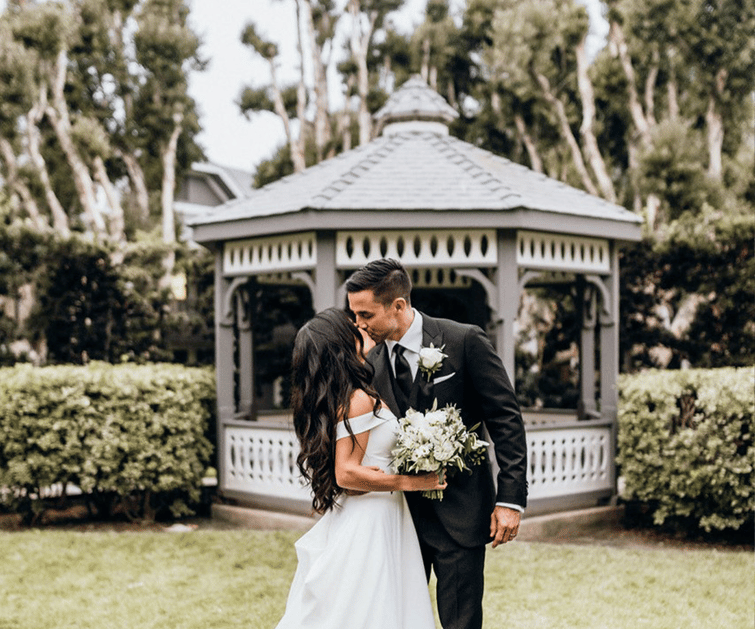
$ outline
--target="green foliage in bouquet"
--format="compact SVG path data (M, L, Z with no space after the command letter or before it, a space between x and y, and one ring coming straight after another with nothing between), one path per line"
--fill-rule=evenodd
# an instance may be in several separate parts
M44 497L48 488L73 486L80 489L90 508L95 507L99 515L109 517L117 508L134 517L153 517L165 508L174 516L188 515L200 498L202 477L210 461L212 446L207 436L215 397L214 379L211 370L162 364L113 366L103 363L92 363L88 366L59 366L35 368L25 364L0 370L0 486L5 490L0 500L24 515L27 522L33 522L48 507Z
M471 467L485 461L487 442L481 440L475 431L480 424L468 429L464 424L459 411L452 404L437 410L437 399L431 409L423 413L410 409L404 418L399 419L400 431L393 452L395 470L401 474L414 474L424 472L438 472L440 483L444 482L445 476L451 476L457 472L470 471ZM443 490L423 491L423 496L434 499L443 500Z
M666 524L707 531L731 529L737 530L751 520L755 504L753 432L755 428L755 374L751 367L708 370L650 371L631 376L621 376L620 385L618 460L625 483L623 498L649 505L656 525Z

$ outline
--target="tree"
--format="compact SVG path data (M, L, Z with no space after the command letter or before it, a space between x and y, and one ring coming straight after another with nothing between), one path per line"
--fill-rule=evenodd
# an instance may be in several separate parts
M278 65L277 58L279 54L278 46L260 35L255 24L249 23L242 32L241 41L268 62L271 78L270 88L258 88L246 87L242 92L239 104L241 111L247 115L254 112L269 111L276 113L282 121L294 172L300 172L306 167L304 149L303 113L306 105L303 70L303 56L301 75L297 89L284 91L278 80ZM300 125L298 137L294 137L291 122L292 117L299 117ZM300 29L297 29L300 57L302 53Z
M482 53L485 74L505 83L521 103L529 101L534 97L543 101L571 159L571 166L582 186L589 192L613 201L616 197L612 181L598 145L594 128L596 113L594 90L588 71L585 44L589 23L585 8L567 0L558 0L517 2L502 0L490 4L481 1L472 8L484 21L490 19L489 44L483 40ZM522 140L530 139L522 116L515 119ZM532 161L536 163L534 143L525 142ZM582 120L579 126L580 144L573 130L577 118ZM580 103L579 111L573 108L573 103Z
M432 88L442 94L452 106L457 107L456 75L464 76L464 68L459 68L461 46L459 40L460 34L450 14L448 0L428 0L425 11L425 20L411 36L411 49L414 67L419 67L419 73Z
M0 132L3 162L15 193L28 213L51 214L56 232L66 235L70 225L90 231L100 239L122 242L126 236L127 220L125 208L135 207L136 222L143 228L150 228L150 212L165 216L165 238L173 239L172 197L176 172L201 156L192 139L199 129L193 105L186 93L186 72L200 67L196 55L199 42L186 26L187 7L177 0L111 0L78 0L67 4L52 3L30 4L15 2L0 16L0 28L10 36L4 39L0 70L24 77L27 88L6 111ZM161 202L150 204L148 189L159 190ZM76 211L83 212L84 223L79 226ZM18 169L19 163L30 163L31 169Z
M358 102L358 112L357 116L359 131L359 145L365 144L372 139L372 121L369 102L371 83L368 65L374 37L376 30L382 28L386 17L389 13L398 9L403 5L404 0L349 0L347 5L351 21L350 51L353 62L357 68L356 79Z
M330 59L333 49L333 41L337 20L332 0L320 0L316 2L312 0L301 0L301 8L308 33L313 73L313 86L315 110L314 119L314 131L317 163L321 161L326 155L331 139L330 110L327 77L327 68L330 64ZM301 40L299 48L303 66L303 53L301 49Z
M200 41L187 25L188 9L182 0L145 0L137 19L138 29L134 37L136 62L143 68L144 74L134 106L134 114L138 117L143 135L157 148L157 168L161 171L160 202L163 242L170 244L176 243L175 217L173 209L176 177L181 149L185 152L184 159L199 156L189 139L199 131L194 102L188 94L187 74L190 69L201 67L198 51ZM165 273L166 283L172 273L175 257L173 252L166 257ZM183 136L184 146L178 145Z
M655 0L638 4L627 0L612 0L608 5L610 52L618 58L625 78L627 105L632 121L627 133L631 170L640 168L639 153L653 150L653 129L664 119L686 123L690 135L704 136L707 153L706 173L713 182L721 182L725 173L727 148L731 160L745 137L755 68L755 45L752 34L755 23L755 4L751 2L709 2L705 0ZM658 226L661 199L656 191L646 190L648 223L651 230ZM725 133L729 135L730 140L725 147Z

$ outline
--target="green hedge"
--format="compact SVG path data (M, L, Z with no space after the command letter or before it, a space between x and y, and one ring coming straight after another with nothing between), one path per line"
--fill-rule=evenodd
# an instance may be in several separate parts
M189 505L198 502L202 480L212 452L208 426L212 423L215 395L214 375L211 370L167 364L146 365L93 363L87 366L55 366L36 368L26 365L0 369L0 483L6 504L25 514L29 522L45 508L45 501L39 499L40 490L61 483L80 488L89 506L110 515L114 509L124 509L138 517L147 517L166 507L176 516L192 513Z
M672 524L709 531L713 530L738 529L751 520L755 505L753 432L755 428L755 370L751 367L706 370L650 371L620 378L618 462L625 484L623 498L650 505L655 524Z

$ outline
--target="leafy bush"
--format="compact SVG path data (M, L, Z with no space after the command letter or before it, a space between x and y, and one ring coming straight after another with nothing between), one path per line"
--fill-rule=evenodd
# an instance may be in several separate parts
M658 366L677 368L686 363L695 368L714 368L755 364L755 301L751 298L755 290L755 257L752 252L755 239L755 213L748 207L718 219L713 217L711 212L677 221L664 241L657 241L651 237L621 249L620 310L622 314L620 336L623 373ZM699 299L689 326L675 332L670 321L664 325L662 313L666 312L672 318L683 309L685 301L694 295ZM670 351L673 355L667 363L659 364L652 358L652 349L661 347Z
M708 531L741 528L752 516L755 504L753 431L755 427L755 374L751 367L708 370L650 371L620 378L618 461L625 481L624 498L649 504L656 524L674 524Z
M43 490L58 484L78 486L90 507L95 506L100 514L108 516L118 507L138 517L152 517L166 506L174 516L191 514L189 504L198 502L203 474L210 460L212 445L206 434L211 423L215 396L214 377L210 370L163 364L114 366L103 363L93 363L88 366L57 366L36 368L26 365L0 369L0 486L6 490L6 501L31 521L44 510Z

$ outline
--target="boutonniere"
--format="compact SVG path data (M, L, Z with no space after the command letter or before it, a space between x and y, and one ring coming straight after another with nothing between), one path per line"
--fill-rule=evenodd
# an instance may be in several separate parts
M430 347L420 347L419 354L418 367L429 382L433 374L439 370L442 366L443 361L447 356L443 351L445 345L436 348L431 342Z

